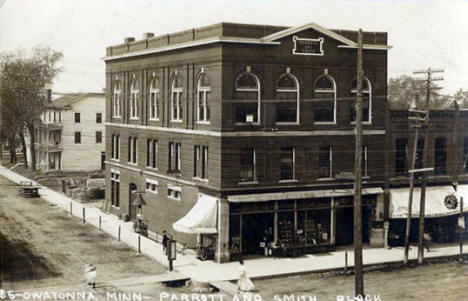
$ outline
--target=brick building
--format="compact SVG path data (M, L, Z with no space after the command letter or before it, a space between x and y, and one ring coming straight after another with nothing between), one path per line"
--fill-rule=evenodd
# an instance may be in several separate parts
M452 109L446 110L431 111L430 117L427 167L433 167L434 171L427 174L428 187L426 191L425 230L431 234L434 240L442 242L451 241L459 236L456 231L457 223L457 218L460 211L460 196L468 201L468 112L465 108L461 110ZM387 177L386 190L388 197L388 209L386 215L390 220L390 232L395 236L394 243L399 244L403 243L406 222L409 194L409 175L408 171L411 167L411 160L415 136L415 131L409 119L409 111L394 110L388 112L386 151ZM417 241L420 192L420 174L416 174L415 187L415 192L413 196L411 239ZM420 131L417 142L417 157L415 167L420 169L422 165L424 138ZM453 203L448 200L450 195L457 196L457 201ZM468 211L465 200L464 211Z
M354 146L353 103L355 92L357 32L344 30L330 30L313 23L297 27L290 27L222 23L156 37L148 33L141 40L125 39L125 43L106 48L106 153L107 208L110 212L135 218L136 210L132 205L133 190L144 190L147 204L142 211L149 220L149 229L160 233L163 229L173 231L177 240L194 247L197 234L216 234L216 259L223 262L240 254L263 253L262 240L281 242L295 241L311 252L330 249L352 243L353 180L348 177L354 166ZM387 33L364 32L364 199L363 203L364 241L376 245L383 243L382 225L384 201L385 166L382 153L386 140L387 39Z

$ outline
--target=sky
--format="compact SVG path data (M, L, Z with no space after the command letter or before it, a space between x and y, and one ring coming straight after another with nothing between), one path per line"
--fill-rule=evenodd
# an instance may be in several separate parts
M468 7L468 1L376 1L344 1L242 0L199 0L195 1L177 0L162 1L154 0L0 0L0 53L23 49L27 50L37 46L49 46L64 53L64 58L62 62L63 70L55 80L53 88L55 92L101 92L105 85L105 65L103 59L106 47L122 43L125 37L141 39L143 32L153 32L157 35L179 31L220 22L232 22L292 26L314 22L327 28L372 31L387 31L389 39L388 44L393 46L388 55L388 72L389 78L412 74L413 69L444 68L443 81L438 82L443 88L442 93L451 94L461 88L468 89Z

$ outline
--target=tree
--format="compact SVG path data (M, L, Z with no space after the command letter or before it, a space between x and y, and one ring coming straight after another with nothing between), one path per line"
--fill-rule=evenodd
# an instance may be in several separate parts
M61 69L58 65L63 56L63 54L48 47L43 48L35 47L29 55L22 51L2 55L0 62L0 99L2 99L2 119L5 132L20 136L23 147L24 155L26 151L26 146L24 138L24 127L27 128L30 138L31 164L32 169L35 170L36 165L35 146L35 134L34 127L35 123L39 121L40 114L44 111L47 100L47 96L46 89L52 85L54 79ZM27 167L27 159L25 154L25 164Z
M460 88L453 96L453 99L457 101L461 108L468 108L468 90L464 90Z
M426 82L418 80L406 75L404 75L397 78L390 79L388 85L388 99L391 109L408 110L412 101L416 98L416 94L419 94L419 100L416 104L416 107L421 108L425 108L426 88ZM448 95L442 95L437 92L438 88L433 82L430 90L432 91L431 98L431 109L445 109L450 107L452 103L452 97Z

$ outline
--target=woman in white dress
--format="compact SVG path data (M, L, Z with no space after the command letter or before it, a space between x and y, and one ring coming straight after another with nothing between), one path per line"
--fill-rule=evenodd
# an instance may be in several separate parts
M86 264L85 267L85 272L87 284L93 288L95 288L96 280L96 268L89 264Z
M248 278L247 273L243 264L243 260L239 260L240 265L238 270L239 274L238 285L238 290L244 292L248 292L253 290L254 289L254 285L250 279Z

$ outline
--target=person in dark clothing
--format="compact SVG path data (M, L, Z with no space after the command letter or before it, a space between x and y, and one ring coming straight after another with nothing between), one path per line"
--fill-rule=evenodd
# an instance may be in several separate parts
M430 252L430 243L432 239L431 240L431 236L428 232L424 232L423 237L423 248L427 249L427 252Z
M166 231L164 229L163 234L162 240L163 250L165 254L167 250L167 246L169 239L169 237Z

